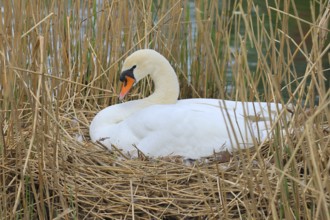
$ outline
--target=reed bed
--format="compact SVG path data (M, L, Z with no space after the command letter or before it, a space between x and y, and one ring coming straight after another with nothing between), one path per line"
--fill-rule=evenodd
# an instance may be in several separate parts
M26 1L0 1L0 103L1 107L0 158L0 219L330 219L330 141L329 26L330 6L327 0L309 1L308 20L297 8L295 1L266 1L265 5L254 1L194 1L180 0L158 1ZM251 101L277 102L288 106L288 111L281 112L279 118L273 123L272 138L265 143L258 143L252 148L231 153L221 152L197 161L185 161L180 157L148 158L141 154L138 158L131 158L122 154L117 150L110 152L101 145L90 141L88 130L90 121L100 109L118 102L119 82L118 78L124 58L132 52L141 48L154 48L168 58L178 74L181 86L180 98L204 97ZM147 78L133 91L128 99L145 97L152 92L152 83ZM299 60L303 59L304 67L299 66Z

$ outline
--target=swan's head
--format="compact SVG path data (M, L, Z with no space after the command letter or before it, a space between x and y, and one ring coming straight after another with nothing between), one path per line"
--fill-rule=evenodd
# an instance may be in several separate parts
M140 80L150 74L154 79L153 75L160 71L164 66L164 64L169 64L166 58L157 52L153 50L149 49L143 49L135 52L126 58L123 65L122 72L120 76L120 79L123 83L122 89L120 94L119 99L122 100L132 87L134 85Z

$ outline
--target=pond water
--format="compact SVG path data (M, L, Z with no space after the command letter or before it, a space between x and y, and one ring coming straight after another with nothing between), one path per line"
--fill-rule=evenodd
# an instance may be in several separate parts
M254 4L258 7L260 16L264 15L264 27L268 33L271 28L270 25L273 25L272 29L280 32L281 30L280 20L276 18L279 13L272 9L271 17L268 16L268 10L267 5L274 8L283 8L283 5L277 6L276 7L275 2L280 2L273 0L253 0ZM311 8L314 8L314 17L317 17L319 13L319 8L310 3L314 1L300 0L296 0L294 1L298 15L297 16L301 21L300 23L303 35L307 33L311 27L311 23L313 23ZM291 38L289 42L291 54L292 54L298 49L292 41L293 41L298 45L304 40L307 51L305 51L308 57L313 46L310 35L307 39L303 39L303 37L300 33L296 18L289 17L289 26L288 33L284 33ZM297 77L302 77L306 73L307 61L303 53L299 52L294 56L294 61L290 64L290 69L297 73ZM248 63L249 67L252 72L256 71L258 60L258 54L255 48L248 39L246 40ZM330 63L329 65L330 56L326 53L322 60L324 75L326 79L325 84L328 90L330 87ZM195 21L196 17L195 13L195 1L191 0L189 4L191 14L190 19L192 26L193 35L197 33L198 29ZM233 52L236 50L240 50L239 43L235 42L236 30L232 28L230 43ZM226 73L230 81L232 74L233 68L229 67L235 63L229 63ZM254 29L257 30L257 17L256 13L254 10L252 14L252 19L256 21L252 24ZM242 20L239 31L241 36L244 36L246 30ZM292 15L296 14L290 2L289 13ZM244 11L247 11L247 1L242 1ZM234 89L231 82L227 82L228 90ZM290 58L288 58L285 50L285 54L283 54L286 63L288 63ZM284 99L288 99L288 94L284 90L282 96L283 95ZM330 43L330 39L328 38L323 48L325 48ZM222 0L218 0L219 7L222 8ZM282 34L278 33L276 34L277 40ZM233 5L236 1L229 1L228 3ZM267 53L266 48L262 48L265 55ZM259 90L263 90L262 85L260 85ZM273 28L277 25L278 29ZM296 88L293 84L292 89ZM188 74L190 70L188 66ZM222 11L219 8L219 13ZM325 4L326 0L322 2ZM286 85L284 82L282 86ZM283 1L281 1L282 5Z
M307 33L312 26L306 22L313 23L311 8L314 8L315 17L317 17L319 12L319 8L311 5L312 1L302 0L295 0L296 11L298 12L298 18L305 20L300 22L303 34ZM270 17L268 18L266 0L255 0L254 2L259 8L259 14L260 16L263 12L265 16L265 28L269 30L270 27L269 20L271 20L271 25L276 26L275 22L282 22L277 20L276 19L276 11L273 11L271 19ZM307 63L306 57L300 51L295 56L293 64L289 66L298 74L298 77L304 75L306 71ZM304 40L300 34L296 18L289 18L289 27L287 35L298 45ZM330 87L330 66L329 62L330 58L329 53L326 53L322 60L323 68L325 79L325 85L328 90ZM255 48L251 45L248 50L248 58L250 70L255 71L258 57ZM305 40L306 44L307 51L307 55L311 55L309 53L313 46L311 39L311 36ZM292 54L297 48L294 43L290 42L290 50ZM275 4L273 0L268 1L269 6L275 8L279 8ZM330 43L330 39L328 37L323 48L324 48ZM290 5L290 14L295 14L291 4ZM282 92L285 99L288 99L288 96L286 92ZM245 30L243 25L241 29L243 35ZM245 0L242 7L247 7ZM255 21L254 26L255 31L257 28L256 23ZM251 15L256 18L256 13ZM232 44L235 39L231 39ZM286 53L282 55L286 58ZM315 100L315 104L317 104L317 100ZM265 51L266 54L266 48ZM230 75L230 69L229 72Z
M298 15L299 18L304 20L307 22L313 23L312 20L311 5L311 1L303 0L295 0L295 4ZM289 20L289 29L287 34L298 44L303 40L300 35L299 30L296 20L297 19L291 18ZM306 69L307 64L306 59L302 53L298 53L295 60L295 64L296 71L300 73L304 73ZM255 0L254 2L258 5L261 12L264 10L266 16L267 9L266 1L262 0ZM327 55L323 57L323 61L324 69L326 69L328 77L330 76L330 71L329 58ZM303 21L300 23L304 34L306 34L310 28L310 24L306 23ZM307 38L306 45L309 52L313 46L310 38ZM265 24L266 28L269 28L269 17L265 16ZM276 20L275 18L276 12L274 11L272 18L272 25L276 26L275 25ZM274 1L269 1L269 6L276 8ZM318 14L318 8L314 7L315 15L316 17ZM292 43L291 52L297 49ZM252 53L250 57L252 58L255 57L254 50L251 50ZM293 8L290 6L290 14L294 14ZM327 39L325 45L330 44L330 39Z

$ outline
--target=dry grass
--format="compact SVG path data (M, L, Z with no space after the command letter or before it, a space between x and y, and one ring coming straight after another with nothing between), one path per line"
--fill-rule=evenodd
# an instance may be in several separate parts
M70 4L57 1L3 1L0 6L0 102L1 108L0 121L2 129L0 135L0 219L233 219L330 219L330 134L329 46L329 4L326 0L310 1L311 19L299 15L295 1L281 1L278 5L269 0L264 8L250 0L243 6L238 0L229 4L224 0L221 8L217 1L157 1L144 0L140 1L74 1ZM257 144L253 149L236 152L232 155L220 154L203 161L196 161L187 167L180 158L123 158L117 151L109 152L99 145L89 142L88 126L93 116L102 108L116 103L120 84L118 78L123 59L131 52L145 47L154 48L169 58L180 79L181 89L181 98L206 97L286 103L293 103L293 118L287 122L284 117L274 123L273 139L267 143ZM145 79L132 94L132 99L148 95L152 90L152 84ZM302 73L298 68L299 56L307 64ZM289 135L284 135L277 130L280 121ZM296 28L296 37L291 36L291 26ZM256 65L253 70L248 64L253 61ZM257 57L251 57L251 50Z

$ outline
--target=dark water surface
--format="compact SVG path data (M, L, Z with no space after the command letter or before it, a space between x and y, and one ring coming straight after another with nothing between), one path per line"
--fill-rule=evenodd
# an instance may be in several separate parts
M301 38L311 29L311 25L306 22L313 23L313 15L316 19L319 14L319 10L318 5L312 5L311 1L305 0L294 0L295 4L298 15L296 16L305 21L300 21L303 36L300 34L296 18L288 18L289 26L287 35L298 45L304 40L307 49L306 53L308 57L313 46L313 44L310 36L305 39ZM264 14L265 22L264 22L266 30L270 30L270 22L273 27L273 30L276 24L278 28L277 31L281 31L282 26L277 23L281 23L281 20L277 19L276 20L277 12L274 10L271 17L268 16L268 12L267 5L265 0L255 0L254 3L258 5L259 11L259 15ZM297 73L298 77L300 77L304 75L306 71L307 63L306 57L299 51L295 56L293 63L289 67ZM325 77L325 83L326 89L330 89L330 66L329 61L330 57L328 52L322 57L323 70L323 74ZM258 57L255 49L251 44L248 52L248 56L249 66L252 71L255 71ZM268 3L270 7L283 9L283 5L277 6L275 4L274 0L269 0ZM297 48L294 43L290 42L290 50L292 54ZM295 15L294 9L290 2L289 12L291 15ZM329 36L326 41L323 48L325 48L330 42ZM283 92L284 99L288 99L288 94L285 92ZM286 62L288 62L287 54L281 54L286 58ZM243 1L243 7L247 7L246 1ZM254 29L257 30L257 21L254 24ZM243 25L241 31L243 32L245 31ZM276 1L276 2L280 2L283 4L283 1ZM314 12L314 16L312 13L312 8ZM256 14L252 14L256 18ZM285 53L288 50L284 49Z

